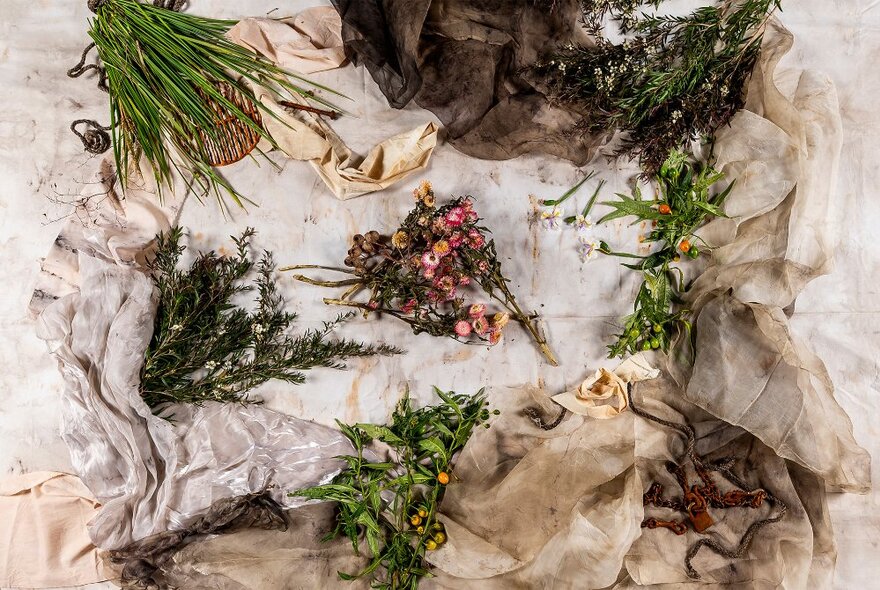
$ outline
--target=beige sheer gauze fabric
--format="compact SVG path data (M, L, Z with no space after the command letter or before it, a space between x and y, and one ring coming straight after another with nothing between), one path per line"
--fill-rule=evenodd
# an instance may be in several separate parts
M73 468L103 507L88 526L93 543L103 549L120 548L152 534L182 528L217 500L257 492L274 483L274 499L286 507L298 504L285 491L318 483L338 469L339 462L331 457L349 452L350 446L337 430L274 412L257 405L207 403L202 406L175 406L173 423L154 415L140 396L139 385L145 351L151 339L156 305L153 280L140 270L84 254L79 255L80 291L64 297L47 308L39 317L38 332L58 362L66 386L61 395L62 413L61 435L69 447Z
M43 588L90 584L106 580L111 576L104 571L102 560L87 534L86 524L98 511L100 505L77 477L68 474L53 472L34 472L0 480L0 522L4 523L0 537L0 587Z
M711 264L693 288L698 336L697 358L692 372L673 362L660 378L636 384L636 404L653 414L677 423L690 422L697 431L697 452L711 460L734 457L732 468L749 486L765 488L788 506L783 519L760 530L741 559L727 559L704 547L692 561L702 580L687 578L684 562L687 550L700 538L710 538L733 550L752 523L774 515L775 505L710 511L716 523L706 536L640 528L646 513L659 518L683 518L682 514L643 505L643 493L653 481L665 485L664 497L681 496L677 484L664 467L667 460L681 461L684 445L680 434L627 412L606 421L575 414L549 432L538 429L519 410L534 403L528 389L495 396L502 413L490 430L478 429L456 464L458 482L448 487L440 519L446 524L449 540L440 551L429 553L437 577L422 583L427 588L529 589L534 588L679 588L692 583L703 587L816 589L831 587L835 551L825 495L826 486L855 491L866 491L870 480L867 454L853 440L849 419L837 404L822 363L790 335L784 311L809 280L827 271L833 246L828 214L841 139L835 90L827 79L807 72L789 76L793 91L783 96L773 81L778 60L792 45L789 33L774 23L767 34L763 56L750 88L748 107L720 134L717 150L726 173L739 180L727 204L731 219L713 222L703 234L716 247ZM253 531L193 544L176 555L169 572L192 588L248 589L334 587L334 570L354 571L343 544L333 543L320 552L300 536L296 522L313 522L298 509L291 512L292 529L285 534ZM303 568L271 568L289 559L314 564ZM531 394L555 415L542 391ZM715 476L723 493L734 487ZM272 542L271 554L253 550Z

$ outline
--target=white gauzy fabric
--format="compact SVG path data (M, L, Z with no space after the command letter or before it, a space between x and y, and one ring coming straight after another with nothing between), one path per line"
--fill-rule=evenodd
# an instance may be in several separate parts
M695 363L690 365L690 353L670 367L686 390L687 399L728 423L745 428L785 458L794 461L823 478L829 486L846 491L866 492L870 484L870 457L854 440L851 421L835 399L833 386L822 362L790 333L786 312L809 281L830 271L836 235L833 187L837 172L841 142L841 124L835 88L828 79L811 72L800 73L792 96L784 96L775 83L776 65L793 44L791 33L774 23L768 31L761 60L752 79L747 105L717 137L718 166L737 183L725 204L729 218L716 221L704 230L704 238L714 247L707 270L698 277L687 296L696 328Z
M285 491L322 482L340 467L334 456L350 452L350 446L336 430L280 414L255 405L209 404L199 407L174 407L174 423L153 415L139 395L140 369L152 334L155 305L152 280L141 271L83 255L79 257L80 293L63 297L41 314L38 331L57 359L64 378L62 435L69 448L74 469L103 507L90 524L90 534L95 545L103 549L119 548L152 534L180 528L218 499L256 492L271 484L277 486L272 496L284 506L300 505L302 500L288 498Z
M35 317L54 301L78 290L79 280L78 256L84 254L125 265L141 263L148 246L158 233L168 230L175 222L186 199L185 183L175 175L175 190L165 191L162 199L158 198L151 173L143 159L139 161L140 174L133 174L125 191L120 189L112 158L105 157L101 161L95 181L87 184L82 191L73 212L63 226L50 250L41 263L41 268L29 307L30 314Z

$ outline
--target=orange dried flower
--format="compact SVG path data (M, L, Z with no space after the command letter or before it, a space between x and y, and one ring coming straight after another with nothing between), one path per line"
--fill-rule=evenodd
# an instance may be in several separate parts
M668 204L664 203L659 205L659 212L663 215L669 215L671 212L671 208Z

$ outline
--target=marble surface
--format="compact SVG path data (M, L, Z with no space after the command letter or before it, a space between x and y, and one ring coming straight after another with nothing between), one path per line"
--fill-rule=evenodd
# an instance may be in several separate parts
M554 394L573 386L602 363L615 320L629 311L637 278L610 258L580 262L573 231L550 232L533 222L534 197L556 198L583 173L565 162L529 156L505 163L469 159L447 145L440 145L423 177L431 179L439 196L473 193L488 226L494 228L499 250L521 304L534 306L541 312L562 365L555 369L544 363L523 332L513 329L504 343L492 350L412 335L405 326L385 321L378 325L355 319L340 333L398 343L411 351L407 356L357 361L346 372L312 371L306 384L295 388L270 383L260 391L271 408L332 425L333 419L382 421L407 385L416 397L429 400L431 385L467 392L491 383L490 396L504 396L506 388L534 382ZM65 74L86 42L87 9L83 0L3 0L0 16L0 194L0 476L38 470L70 470L68 453L58 434L60 378L26 312L41 258L45 255L83 182L91 181L99 160L85 154L67 127L74 118L105 118L105 97L88 79L68 80ZM792 324L825 361L837 387L837 396L854 421L857 440L873 454L875 472L880 472L880 426L874 414L880 394L880 309L878 298L880 201L873 193L880 182L880 116L875 106L880 87L874 60L880 49L880 3L875 0L804 0L786 3L781 19L796 35L795 47L783 63L790 67L820 69L838 85L845 135L834 215L842 225L835 272L811 283L798 301ZM377 194L345 202L336 201L306 163L278 160L281 170L246 163L230 168L229 179L261 205L225 218L214 203L188 202L182 216L194 247L213 248L229 244L227 236L253 225L259 232L255 245L273 250L280 265L303 263L333 264L342 259L349 234L374 228L387 230L387 220L403 216L411 204L410 190L420 177ZM863 496L832 495L829 501L839 551L835 589L880 588L880 492ZM349 67L314 77L348 94L353 115L333 125L356 152L364 153L378 141L432 118L419 108L391 111L365 72ZM304 328L332 317L335 312L319 303L326 291L283 278L285 290ZM251 0L246 14L290 15L321 0L295 0L280 5L269 0ZM633 167L613 168L602 161L596 163L610 190L623 189ZM636 230L613 225L597 229L596 236L615 244L631 244ZM239 1L212 1L209 11L216 16L242 17ZM591 182L575 198L581 207L589 196Z

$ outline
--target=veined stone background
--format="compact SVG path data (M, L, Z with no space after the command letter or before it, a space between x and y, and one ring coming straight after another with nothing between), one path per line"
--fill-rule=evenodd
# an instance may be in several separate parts
M313 370L304 386L270 383L259 391L271 408L331 425L335 417L345 421L383 421L407 385L417 399L430 400L431 386L466 392L486 386L491 399L522 383L536 383L552 395L574 386L598 366L609 365L604 353L617 319L629 312L638 277L608 257L582 264L577 255L574 231L546 231L533 220L535 198L556 198L584 173L559 159L531 156L503 162L475 161L440 143L426 172L385 191L344 202L335 200L308 164L276 158L281 170L247 161L229 168L228 176L237 188L260 205L224 218L215 202L187 202L181 223L189 229L191 247L209 249L229 245L228 236L252 225L259 231L255 245L274 251L278 265L302 263L337 264L344 257L349 236L358 231L391 229L411 206L410 190L422 177L433 181L438 197L472 193L488 227L494 228L497 247L520 303L541 311L561 367L549 367L523 332L512 326L504 343L494 349L461 346L451 341L412 335L406 327L388 320L377 323L356 319L342 329L341 334L395 343L409 350L406 356L352 362L348 371ZM0 331L0 477L38 470L71 471L67 449L59 435L61 378L26 312L40 265L84 183L92 181L100 159L85 153L67 126L78 117L107 121L106 96L95 87L94 78L67 79L66 73L87 43L88 10L84 0L0 0ZM880 54L880 0L786 0L780 19L795 34L795 45L779 70L784 81L787 69L818 69L832 78L837 85L844 127L844 144L829 230L841 233L834 272L811 283L798 300L792 323L797 334L808 341L825 362L836 385L838 398L853 420L857 441L872 453L875 474L880 464L880 302L880 196L875 194L880 181L880 82L875 57ZM880 588L880 492L864 495L831 495L829 502L838 548L835 589ZM434 118L415 106L398 112L389 108L365 70L349 67L312 77L350 96L343 106L353 114L333 125L355 151L363 154L380 140ZM323 0L191 1L191 12L219 17L288 16ZM281 278L302 329L333 317L336 312L319 302L329 292ZM601 158L592 165L609 183L604 191L623 190L636 169L631 165L609 165ZM595 229L596 237L633 248L637 229L618 224ZM595 184L590 182L568 205L582 207ZM700 2L677 0L673 5L686 7Z

